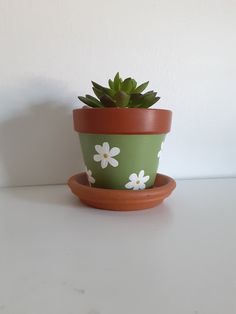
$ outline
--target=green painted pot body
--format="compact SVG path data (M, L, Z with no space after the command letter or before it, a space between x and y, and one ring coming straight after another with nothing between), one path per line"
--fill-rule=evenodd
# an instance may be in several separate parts
M153 187L157 171L161 146L165 138L165 134L99 134L79 133L80 141L85 164L87 169L88 176L91 186L95 187L111 189L131 189L135 190Z

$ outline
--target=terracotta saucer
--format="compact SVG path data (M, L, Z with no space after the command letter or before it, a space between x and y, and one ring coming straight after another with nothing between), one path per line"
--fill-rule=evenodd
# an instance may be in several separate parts
M161 203L164 199L168 197L175 188L176 184L175 180L165 175L161 174L157 174L154 186L153 188L142 190L137 191L131 190L120 190L106 189L90 187L88 182L86 173L81 173L71 177L68 181L68 184L73 194L74 194L84 203L92 207L100 209L112 210L119 211L125 211L138 210L150 208L155 206Z

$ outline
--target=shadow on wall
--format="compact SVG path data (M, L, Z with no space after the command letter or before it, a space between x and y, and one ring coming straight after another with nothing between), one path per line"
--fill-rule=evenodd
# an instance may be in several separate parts
M51 81L49 85L47 81L37 80L30 83L27 89L20 93L16 90L12 89L7 93L5 91L5 96L9 94L14 95L13 103L10 98L3 97L7 107L9 103L9 113L13 105L23 109L14 110L14 114L0 123L0 161L6 174L6 179L0 185L11 186L30 185L53 184L58 184L67 182L68 177L83 169L83 164L80 150L78 137L73 129L72 114L72 109L70 105L70 99L64 94L61 86ZM19 103L14 104L17 93L19 97ZM32 94L32 87L36 88ZM42 101L42 94L44 99Z

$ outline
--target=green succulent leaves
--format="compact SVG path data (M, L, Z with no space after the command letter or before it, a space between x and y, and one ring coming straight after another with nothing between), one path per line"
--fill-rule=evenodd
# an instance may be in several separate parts
M142 93L148 86L149 82L146 82L138 86L136 81L130 77L123 80L119 77L119 71L115 76L113 80L109 79L108 83L109 87L105 87L92 81L93 88L94 94L98 97L96 98L89 95L85 95L85 97L80 96L78 97L82 102L91 107L96 108L111 107L134 108L149 108L158 101L161 97L156 97L157 93L153 91L149 91L142 94Z

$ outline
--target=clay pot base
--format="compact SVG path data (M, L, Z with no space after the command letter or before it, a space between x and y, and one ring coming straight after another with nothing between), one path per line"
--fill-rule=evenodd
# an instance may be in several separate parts
M151 188L137 191L131 190L120 190L106 189L90 187L88 182L86 173L81 173L71 177L68 181L68 184L73 194L74 194L85 204L95 208L102 209L118 211L128 211L145 209L153 207L159 205L164 199L168 197L175 188L176 184L175 180L165 175L161 174L157 174L153 189Z

